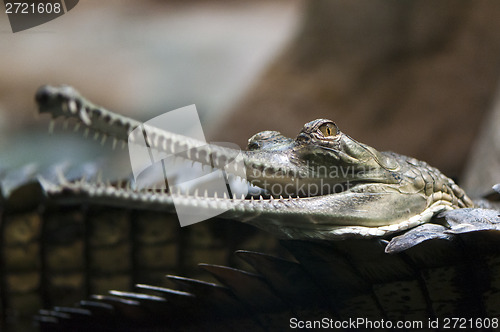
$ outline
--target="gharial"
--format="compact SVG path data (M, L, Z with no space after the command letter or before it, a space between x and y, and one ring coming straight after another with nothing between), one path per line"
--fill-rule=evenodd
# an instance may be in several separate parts
M500 299L499 287L484 288L474 285L458 297L479 307L465 310L462 302L450 309L447 300L434 295L428 283L432 278L421 272L436 264L425 265L419 256L427 256L439 239L447 239L498 230L498 211L476 208L475 204L458 185L427 163L391 152L380 152L353 139L340 131L334 122L323 118L306 123L295 139L285 137L276 131L265 131L250 137L247 151L238 151L226 147L203 144L191 138L150 127L147 133L148 147L242 177L241 169L224 167L231 161L241 157L246 179L259 190L244 197L212 197L204 195L151 190L135 191L128 186L63 180L58 184L41 180L45 194L52 198L77 196L82 201L105 205L174 211L174 198L181 198L175 202L200 211L226 211L220 216L252 224L279 237L299 262L280 261L250 253L239 253L259 271L255 276L211 266L205 267L225 284L226 288L187 279L171 278L184 286L185 293L175 293L159 287L139 287L158 295L149 295L114 291L111 297L95 297L95 301L114 307L120 317L130 310L134 311L132 321L143 316L155 323L178 324L172 316L160 314L166 299L173 297L182 304L191 294L205 301L203 289L207 288L221 296L220 292L240 300L251 313L259 312L257 302L234 281L250 279L249 288L257 287L265 299L263 307L268 311L270 302L278 302L295 313L297 308L304 309L304 302L292 297L309 293L318 297L311 300L311 307L322 309L339 317L347 317L342 303L356 306L356 300L372 302L384 318L394 318L394 312L404 316L397 308L387 309L387 298L390 292L377 285L399 283L395 288L404 293L419 293L417 302L405 304L419 317L441 318L443 314L458 313L473 317L498 315L499 311L493 309ZM118 140L126 141L133 130L141 126L140 122L115 114L94 105L67 86L58 88L46 86L37 91L36 99L41 112L48 112L54 117L74 118L80 124ZM466 262L468 270L488 270L488 283L500 283L498 255L490 261L473 255L489 251L498 254L488 246L466 241L458 247L475 249L449 258L450 265L459 264L451 276L441 277L439 285L459 276ZM60 308L55 311L43 311L39 319L43 326L52 328L93 316L102 324L97 303L88 301L79 308ZM365 261L366 266L346 260L345 253L361 260L376 256L380 261L380 268ZM303 289L291 291L279 286L278 280L291 287L297 281ZM468 276L452 287L452 293L474 279ZM285 275L277 276L279 269L293 274L298 279L285 281ZM379 249L403 255L380 258ZM348 252L355 246L374 252L360 254ZM429 248L415 254L412 250L425 241ZM266 329L265 318L257 317L258 325ZM337 268L344 276L326 276ZM379 271L388 268L386 259L394 265L384 272ZM321 267L315 264L315 258L324 263ZM124 328L118 319L113 324ZM485 207L494 207L482 202Z
M185 197L183 204L201 209L227 209L225 217L250 223L285 238L294 239L335 239L349 237L365 237L382 236L408 229L427 222L439 212L458 208L473 207L473 203L459 186L436 169L423 162L391 152L380 152L353 139L340 131L334 122L323 118L306 123L296 139L287 138L275 131L265 131L257 134L249 139L248 151L241 151L248 182L265 190L269 195L268 199L250 197L234 198L191 196ZM55 117L77 118L83 124L118 140L127 140L132 130L140 126L139 122L115 114L93 105L79 96L77 92L67 87L60 89L45 87L38 91L37 98L41 112L49 112ZM240 175L237 169L225 168L226 164L241 152L218 146L207 145L190 138L163 131L157 128L150 128L147 134L152 149L183 157L190 160ZM143 204L171 206L173 193L161 196L156 192L147 192L125 198L121 188L108 187L103 189L84 183L80 184L69 184L63 189L87 193L90 198L103 201L112 199ZM59 189L55 188L48 191L52 194ZM199 203L206 200L206 206Z

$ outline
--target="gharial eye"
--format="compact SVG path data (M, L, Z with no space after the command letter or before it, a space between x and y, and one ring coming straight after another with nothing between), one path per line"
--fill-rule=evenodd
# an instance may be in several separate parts
M332 122L328 122L323 124L317 129L323 134L324 137L329 137L337 135L339 132L338 127Z

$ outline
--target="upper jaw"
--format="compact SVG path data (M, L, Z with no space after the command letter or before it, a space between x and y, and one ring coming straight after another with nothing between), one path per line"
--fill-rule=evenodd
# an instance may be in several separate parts
M342 185L362 181L379 180L369 172L359 174L354 164L343 165L342 160L349 156L349 151L344 152L341 145L352 146L344 144L344 140L349 143L348 137L340 132L332 139L325 140L325 147L317 144L317 127L330 120L316 120L306 125L295 140L285 137L277 132L267 132L253 137L253 143L262 147L253 151L244 151L201 143L191 138L154 128L146 129L151 131L148 136L151 148L218 169L245 179L251 183L264 189L274 196L315 196L345 190L339 186L325 190L323 186ZM77 124L89 128L120 141L130 141L130 135L141 123L132 119L110 112L93 104L84 98L74 89L66 86L60 87L44 86L37 91L36 98L40 112L48 112L54 117L74 118ZM242 163L226 167L230 162L241 156ZM321 160L311 161L307 154L317 154ZM327 172L323 174L317 170L318 166L327 167ZM331 170L338 172L332 176ZM242 173L243 167L246 174Z

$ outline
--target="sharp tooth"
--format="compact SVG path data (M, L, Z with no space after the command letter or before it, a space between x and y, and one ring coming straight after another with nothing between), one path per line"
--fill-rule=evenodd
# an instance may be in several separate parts
M223 196L224 200L227 200L228 198L226 191L224 191Z
M274 198L271 194L270 199L270 203L274 203Z
M68 104L69 110L72 114L76 114L77 112L77 107L75 102L72 98L71 100L69 100Z
M115 138L113 138L112 149L114 150L115 149L118 142L119 141Z
M166 139L163 139L162 141L162 145L163 151L167 151L167 143Z
M101 145L104 145L107 139L107 135L105 134L103 134L103 136L101 140Z
M280 201L283 202L284 200L283 196L281 194L280 196Z
M64 175L63 170L60 168L58 168L56 172L57 173L57 177L59 182L59 184L68 184L68 182Z
M81 108L80 109L79 114L81 121L87 125L91 125L91 121L89 115L84 107L83 107Z
M241 200L245 200L245 196L243 193L241 196Z
M262 195L260 195L259 198L260 202L264 202L262 201L264 200Z
M55 120L51 120L49 124L49 134L53 134L55 126Z
M217 199L218 198L217 191L215 191L214 195L214 199Z
M190 149L187 149L186 152L187 159L191 159L191 153Z
M194 192L194 197L197 198L198 198L199 190L197 187Z
M218 167L220 164L219 158L217 156L213 155L212 158L213 163L214 167Z
M233 203L236 199L236 195L237 194L233 193L232 199Z
M251 198L250 197L252 204L254 201L254 197L252 195Z
M204 198L207 199L208 197L208 193L207 189L205 189L204 194Z
M288 200L291 202L293 201L293 199L289 194Z

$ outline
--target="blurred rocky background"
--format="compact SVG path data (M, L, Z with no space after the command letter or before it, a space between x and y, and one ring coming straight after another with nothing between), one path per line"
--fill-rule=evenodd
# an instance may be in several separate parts
M71 129L64 131L60 123L56 125L54 135L48 136L48 116L37 118L34 97L36 89L43 84L70 84L90 100L109 109L144 121L168 111L195 103L205 128L220 120L245 91L259 76L269 61L276 56L291 37L298 23L301 9L298 1L193 1L108 1L84 0L68 13L54 20L34 28L13 34L6 13L0 13L0 169L16 167L33 161L46 165L65 160L78 163L124 152L127 163L127 151L110 151L108 144L103 147L90 139L84 139L82 133L75 135Z
M109 1L83 0L68 14L36 28L12 34L5 14L0 16L0 167L13 167L32 161L48 163L64 159L75 161L91 160L107 154L99 145L68 132L47 136L47 119L35 119L34 92L40 84L70 84L94 102L114 111L146 120L169 110L196 103L208 140L236 142L244 148L250 135L263 130L277 130L294 137L305 122L322 117L332 119L349 135L380 150L391 150L424 160L467 185L473 194L483 193L499 181L500 147L498 132L500 116L493 114L500 74L500 2L493 0L414 0L402 1L396 0L234 1Z

